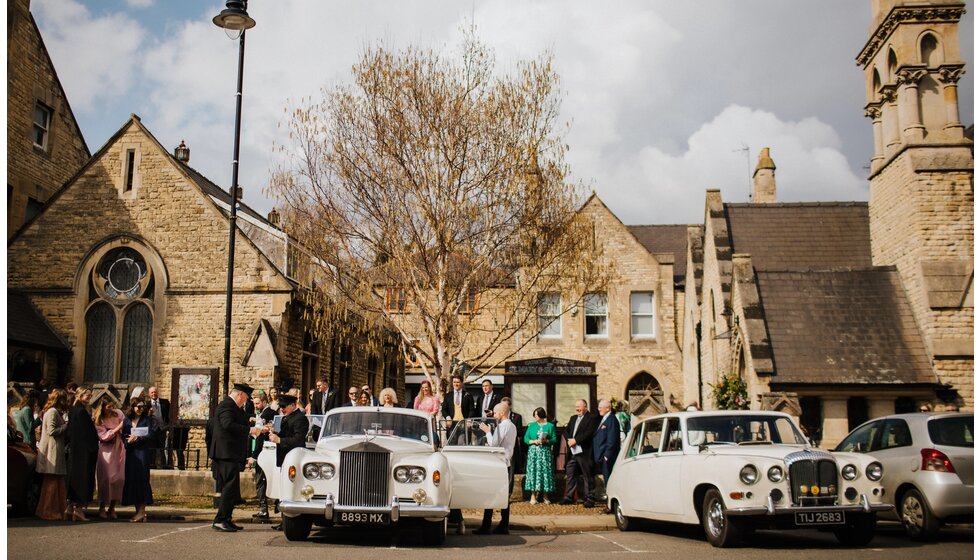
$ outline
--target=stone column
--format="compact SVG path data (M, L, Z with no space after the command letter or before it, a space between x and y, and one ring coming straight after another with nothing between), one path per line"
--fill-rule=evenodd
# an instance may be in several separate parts
M893 85L886 85L881 88L880 92L884 110L883 111L884 124L885 150L886 156L894 153L901 142L900 134L899 115L897 104L897 86Z
M880 104L869 104L865 110L865 116L872 119L873 124L874 150L874 154L871 160L871 169L874 170L878 168L884 159L883 133L882 130L882 113Z
M944 96L947 118L947 122L944 127L944 131L951 136L961 140L964 136L964 127L960 120L958 108L958 99L957 82L964 72L964 65L944 65L939 68L940 80L944 88Z
M823 426L820 447L824 449L830 449L836 446L848 433L848 424L847 401L847 397L825 397L822 402L823 418Z
M895 398L890 396L886 397L869 397L869 419L873 419L893 414L895 413Z
M897 74L897 84L901 86L899 114L902 127L902 132L906 142L922 141L925 136L925 128L922 123L921 108L919 102L918 82L928 73L924 68L901 68Z

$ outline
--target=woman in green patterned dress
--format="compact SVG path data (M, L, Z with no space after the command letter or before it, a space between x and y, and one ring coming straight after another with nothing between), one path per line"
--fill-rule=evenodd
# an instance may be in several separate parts
M550 504L548 494L554 491L554 476L552 468L552 447L557 438L554 425L548 422L546 412L544 408L539 407L532 413L536 421L529 424L525 434L524 441L528 446L528 450L524 488L531 492L530 504L538 503L538 493L542 493L543 503Z

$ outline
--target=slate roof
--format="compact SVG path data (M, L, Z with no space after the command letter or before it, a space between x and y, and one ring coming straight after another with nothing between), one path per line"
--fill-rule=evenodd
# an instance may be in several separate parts
M915 324L911 308L895 267L876 267L861 270L815 271L770 271L757 273L757 281L771 345L776 373L770 384L818 383L881 384L933 384L938 382L929 362L927 351Z
M31 303L26 295L16 290L7 289L7 333L8 344L19 344L37 348L59 351L70 351L69 345L54 330Z
M729 229L733 253L750 253L755 270L825 270L839 268L866 268L872 266L868 204L863 202L822 202L818 203L724 204L725 216Z
M686 277L687 254L688 246L687 231L688 225L635 225L626 227L650 253L673 253L675 257L674 264L674 278L675 284L683 284Z

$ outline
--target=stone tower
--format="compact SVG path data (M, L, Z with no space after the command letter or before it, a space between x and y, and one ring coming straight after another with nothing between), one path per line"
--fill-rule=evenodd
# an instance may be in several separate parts
M958 23L966 8L961 0L872 0L872 23L869 39L856 60L864 70L866 83L866 115L872 119L875 148L871 162L869 207L873 264L897 266L917 324L925 338L935 372L947 389L938 391L938 399L965 408L973 409L973 142L965 137L958 110L957 83L965 68L959 54Z

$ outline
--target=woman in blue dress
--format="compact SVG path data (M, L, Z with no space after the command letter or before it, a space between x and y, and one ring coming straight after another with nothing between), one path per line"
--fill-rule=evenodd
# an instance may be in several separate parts
M146 506L153 503L152 491L150 484L150 467L154 443L156 439L156 428L143 398L136 398L131 401L129 410L124 420L123 435L126 447L125 477L122 501L122 505L135 505L136 513L131 522L137 522L146 521ZM146 428L146 434L133 435L133 428Z
M536 504L538 500L536 495L541 494L545 505L550 503L548 494L554 491L554 476L552 468L552 447L556 440L556 434L554 425L548 422L545 408L538 407L533 413L535 421L530 423L525 433L524 440L528 447L525 481L524 489L531 492L530 503Z

